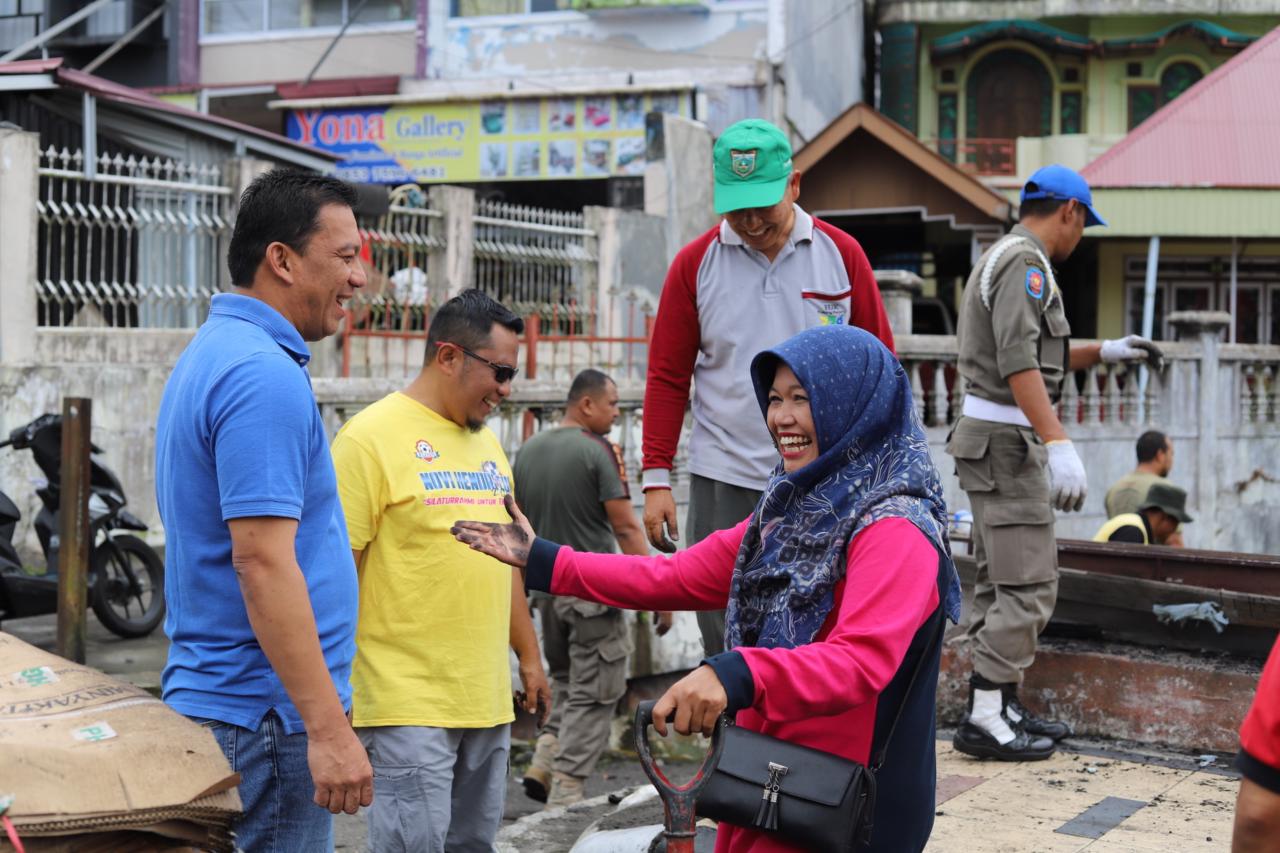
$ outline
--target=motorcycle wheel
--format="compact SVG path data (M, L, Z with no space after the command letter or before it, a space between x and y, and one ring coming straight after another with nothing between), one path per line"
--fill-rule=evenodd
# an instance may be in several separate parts
M90 604L99 621L112 632L123 638L135 638L148 635L161 623L165 613L164 590L164 567L161 558L146 542L134 536L121 534L110 537L114 548L104 543L94 551L91 558L92 581L90 593ZM136 583L136 590L130 580L131 576Z

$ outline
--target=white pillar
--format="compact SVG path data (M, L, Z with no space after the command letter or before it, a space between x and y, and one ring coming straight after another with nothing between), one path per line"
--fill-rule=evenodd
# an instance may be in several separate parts
M596 301L596 335L602 337L615 337L619 335L622 323L618 296L621 291L621 269L619 219L621 211L616 208L589 206L583 209L585 227L595 233L595 238L587 240L588 245L594 243L594 253L597 259L593 269L588 270L584 284ZM616 366L622 358L622 347L616 344L596 347L601 363Z
M4 246L5 260L0 266L0 365L33 362L37 327L37 218L35 206L38 190L39 134L13 130L0 130L0 246Z
M428 189L429 207L443 214L440 232L435 232L445 240L445 249L431 253L428 260L428 284L432 306L437 306L463 290L474 286L474 231L475 193L471 189L446 185L436 185Z
M1231 315L1221 311L1185 311L1168 314L1168 321L1177 330L1179 339L1198 338L1201 348L1198 385L1199 399L1197 422L1196 490L1199 514L1195 534L1196 544L1202 548L1213 549L1216 545L1219 525L1216 515L1217 507L1218 467L1216 457L1217 439L1219 431L1219 351L1222 334L1232 321Z
M233 221L242 195L249 185L255 178L271 169L274 165L269 161L246 156L241 156L233 159L229 165L227 181L233 192L232 203L232 211Z
M875 276L894 338L912 334L913 314L913 298L923 293L923 279L918 275L908 270L875 270Z

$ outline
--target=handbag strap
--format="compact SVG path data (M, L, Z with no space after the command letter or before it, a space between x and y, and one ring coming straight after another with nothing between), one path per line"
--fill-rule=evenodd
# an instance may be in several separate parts
M877 772L883 764L888 747L892 741L894 733L922 668L935 642L939 637L946 621L946 617L942 609L942 600L940 599L937 611L938 621L915 667L894 717L887 736L869 768L873 772Z

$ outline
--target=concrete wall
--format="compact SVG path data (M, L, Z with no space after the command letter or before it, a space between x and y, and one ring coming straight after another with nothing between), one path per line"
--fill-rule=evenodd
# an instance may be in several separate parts
M855 103L863 100L864 50L863 3L839 5L796 1L785 3L784 45L781 74L785 84L785 112L788 125L802 143L815 137L834 119Z
M333 40L332 32L321 35L269 40L262 34L235 38L224 36L204 40L200 49L200 83L206 86L233 85L257 85L271 81L298 81L304 79ZM315 75L315 79L389 75L412 75L415 67L415 24L411 22L382 27L374 31L351 31L340 40Z
M0 364L0 398L6 401L0 413L0 434L6 435L43 413L61 413L63 397L76 396L92 398L92 440L104 451L102 459L122 480L130 510L154 527L145 537L156 543L164 541L155 505L154 431L162 390L177 356L193 336L194 330L155 330L39 329L31 362L26 364ZM44 480L29 451L0 450L0 490L12 498L24 515L17 534L25 560L39 566L38 549L30 524L40 506L34 490Z
M445 40L430 61L444 79L457 79L573 73L595 75L611 72L646 80L673 72L700 83L750 82L756 75L756 60L761 57L767 25L766 3L744 0L688 7L620 9L589 13L569 12L470 18L447 18ZM447 16L448 2L436 0L431 5L432 18L439 20Z
M709 165L712 159L713 139L709 128L703 123L668 114L663 116L661 159L651 159L646 165L644 177L645 213L663 218L666 242L664 264L671 261L679 249L717 223L720 218L714 213L713 175Z

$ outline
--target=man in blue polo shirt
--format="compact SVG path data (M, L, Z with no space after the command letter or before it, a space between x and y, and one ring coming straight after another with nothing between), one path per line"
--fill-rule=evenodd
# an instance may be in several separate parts
M227 258L234 292L214 295L208 318L179 359L164 391L157 425L156 478L158 505L166 533L166 631L172 643L163 676L163 699L173 708L208 725L242 780L239 790L246 811L236 828L238 846L250 851L332 850L332 815L371 804L371 766L347 719L357 608L357 582L326 435L309 383L307 341L319 341L337 331L345 301L364 283L352 188L330 177L275 169L255 179L242 196Z

